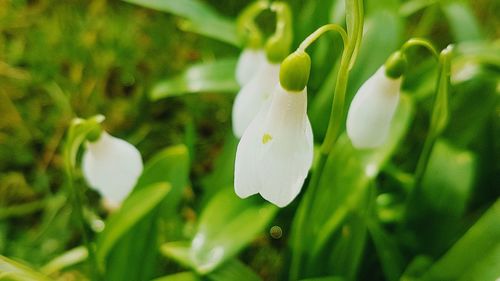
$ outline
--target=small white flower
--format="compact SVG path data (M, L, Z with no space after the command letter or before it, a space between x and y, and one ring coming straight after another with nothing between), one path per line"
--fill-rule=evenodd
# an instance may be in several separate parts
M383 66L378 69L376 73L367 80L359 89L351 104L347 117L347 123L346 125L347 133L353 144L356 148L375 148L385 143L387 139L391 123L398 104L400 92L401 78L394 79L389 77L385 74L385 67Z
M262 63L261 63L257 71L250 81L243 86L237 95L233 105L232 114L232 119L233 131L236 137L240 138L244 132L266 101L271 95L275 85L279 82L279 64L270 63L267 59Z
M143 165L141 156L138 150L131 144L123 140L114 137L103 131L100 136L95 142L87 142L87 148L83 154L82 165L83 175L90 186L99 191L104 198L114 204L120 204L127 195L131 192L143 170Z
M313 137L310 123L307 114L307 90L305 89L300 92L288 92L278 85L275 89L270 100L260 111L244 133L237 148L235 164L235 192L239 197L244 198L257 193L261 194L263 198L280 207L288 205L299 193L312 163L313 155Z
M266 61L265 52L261 49L257 49L245 48L241 53L238 60L236 67L236 79L239 85L242 86L249 82L253 76L254 76L258 69L261 64Z

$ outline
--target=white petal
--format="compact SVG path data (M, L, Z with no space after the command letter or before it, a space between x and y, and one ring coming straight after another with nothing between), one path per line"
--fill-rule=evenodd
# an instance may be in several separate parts
M307 102L306 89L300 93L288 93L278 86L271 98L269 105L264 107L258 114L245 132L239 144L236 157L235 180L235 191L242 198L258 192L267 200L280 207L288 205L299 193L312 163L313 153L313 137L310 123L306 115Z
M251 195L258 193L260 184L257 174L256 168L258 164L257 151L261 149L259 137L261 137L263 128L261 125L269 107L268 105L264 105L260 111L245 131L237 147L235 162L235 170L234 185L236 194L241 198L245 198ZM270 104L269 100L266 104Z
M348 135L355 147L360 148L374 148L384 144L387 139L392 119L398 104L401 82L401 78L397 79L391 79L385 75L385 68L382 66L379 70L362 85L358 91L352 102L348 113L346 127Z
M96 142L89 142L83 156L82 163L83 174L89 185L97 190L108 200L115 203L121 203L133 188L142 172L143 166L141 155L135 147L126 141L116 138L103 131L100 137Z
M246 84L243 87L238 94L234 102L232 111L233 131L236 137L240 138L253 119L259 111L264 103L268 99L279 80L279 65L270 63L271 62L267 62L262 63L256 75Z
M253 49L247 48L242 51L239 57L236 68L236 79L240 86L242 86L248 82L254 76L258 69L261 63L263 63L266 59L264 50L258 49Z

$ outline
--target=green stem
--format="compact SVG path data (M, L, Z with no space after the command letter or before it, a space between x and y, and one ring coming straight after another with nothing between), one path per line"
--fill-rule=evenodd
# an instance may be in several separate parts
M83 212L83 201L80 192L74 185L74 169L76 160L76 156L79 148L88 137L94 135L100 128L100 124L104 119L104 117L99 115L87 120L79 119L74 119L68 131L67 138L64 149L64 159L65 171L67 176L69 192L72 199L74 211L82 234L82 238L88 251L89 259L89 264L92 276L92 280L97 281L101 280L100 268L96 256L95 251L88 235Z
M420 46L425 48L431 52L434 58L439 59L439 55L437 51L433 45L428 41L426 39L418 38L412 38L405 42L401 48L402 53L406 53L409 48L413 47Z
M356 8L356 18L353 29L353 33L350 37L347 45L345 48L342 56L336 83L330 116L325 138L321 147L321 154L325 154L328 155L337 139L340 132L341 125L344 119L345 98L349 74L351 66L354 62L356 56L354 54L357 48L359 47L362 36L364 19L363 18L363 12L362 1L357 1L358 4Z
M92 275L92 280L97 281L101 280L100 273L95 251L90 241L85 224L85 221L83 213L83 206L82 199L79 192L74 186L74 180L73 173L71 167L67 167L66 171L68 178L68 184L73 204L73 208L82 234L82 238L86 247L88 251L89 263Z
M44 208L47 204L48 200L42 200L40 201L36 201L23 204L14 206L10 206L5 208L0 208L0 220L3 220L12 217L21 217L39 211Z
M422 182L434 145L446 126L448 121L448 102L450 74L452 47L450 45L439 54L439 74L435 99L429 128L429 132L425 140L422 152L418 160L414 178L413 187L408 196L408 201L407 208L410 208L416 198L416 196L420 191Z
M354 20L351 34L346 35L344 29L341 30L334 25L328 25L317 30L312 34L306 38L299 48L305 49L322 34L329 30L334 30L339 32L344 42L344 47L334 93L334 97L327 132L321 148L317 164L312 174L312 178L308 185L307 192L300 206L294 222L295 228L293 229L294 241L294 251L292 257L289 280L298 280L300 271L303 253L302 241L304 241L302 225L309 216L311 206L314 206L315 197L318 193L319 184L328 156L334 145L340 132L340 125L344 118L344 114L345 98L349 72L356 58L356 51L359 47L362 36L364 19L363 14L363 7L362 0L356 0L352 10L347 9L346 13L350 14ZM349 1L345 6L351 6Z
M345 30L340 26L336 24L328 24L322 26L315 31L302 41L303 42L299 45L298 50L305 51L307 47L308 47L327 31L337 31L342 38L344 47L345 46L347 46L347 34Z
M257 1L253 3L243 10L238 17L236 22L237 28L237 33L240 38L247 47L252 48L258 48L262 47L262 32L258 27L255 22L256 17L263 11L269 8L269 2L264 0L265 1Z

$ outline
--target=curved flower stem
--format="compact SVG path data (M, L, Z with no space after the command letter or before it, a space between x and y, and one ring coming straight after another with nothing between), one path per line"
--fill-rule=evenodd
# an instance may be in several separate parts
M421 38L412 38L405 42L401 48L402 53L406 53L407 50L412 47L420 46L426 48L433 56L436 60L438 60L440 56L435 48L428 40Z
M448 102L450 74L452 47L451 44L439 54L439 75L437 85L436 95L430 123L429 132L424 144L422 152L417 163L414 180L413 187L409 195L409 200L413 200L414 195L417 193L430 158L431 153L435 143L440 134L442 133L446 126L448 121Z
M298 49L303 51L319 38L323 34L328 31L337 31L342 38L344 47L345 45L346 47L348 42L347 38L347 34L345 30L339 25L335 24L327 24L320 27L306 38L305 38L299 46Z
M81 195L78 189L75 188L74 183L74 170L76 159L76 155L78 150L89 134L93 134L99 126L99 123L103 121L104 117L98 115L88 120L76 119L73 121L68 131L67 138L63 151L64 155L64 164L68 182L68 187L73 204L73 208L79 225L84 243L88 251L89 262L92 275L92 280L97 281L101 280L100 269L95 252L87 232L85 225L85 221L83 213L83 205Z
M356 1L358 5L355 5L355 15L356 13L353 29L353 34L349 34L349 39L345 48L342 56L334 92L334 97L327 130L325 138L321 147L321 155L328 155L337 139L340 132L341 124L344 118L345 97L346 93L348 78L351 66L353 65L356 57L355 53L359 46L361 41L363 29L363 12L362 1Z
M261 31L255 22L255 18L263 11L269 8L269 1L265 0L261 0L253 3L247 7L241 12L236 21L237 33L241 40L245 43L251 48L257 48L261 47L262 43L262 33Z
M347 24L350 27L348 37L343 29L341 30L334 25L327 25L318 29L312 34L306 38L299 48L305 49L322 34L327 31L332 30L338 31L343 39L344 45L341 61L334 93L334 97L327 132L320 151L319 158L315 167L312 173L312 177L308 185L308 189L300 205L295 218L293 232L294 237L293 242L294 251L292 256L289 280L298 280L303 256L305 249L302 242L311 237L304 237L302 228L309 215L311 207L315 200L320 181L328 156L334 145L340 132L341 125L344 115L345 98L349 72L356 58L356 53L359 48L363 31L364 16L363 18L363 0L346 0L346 12L348 19L351 19L352 25Z

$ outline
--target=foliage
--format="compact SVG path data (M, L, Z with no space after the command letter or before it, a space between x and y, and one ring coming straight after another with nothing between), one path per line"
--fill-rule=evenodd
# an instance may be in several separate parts
M154 0L131 0L112 2L103 0L60 2L51 0L29 1L0 1L0 280L89 280L95 274L104 280L216 280L427 280L497 280L500 276L500 222L498 96L500 76L500 54L498 4L494 1L364 0L365 20L362 44L356 48L356 63L351 66L345 100L348 105L358 89L390 55L412 37L425 37L441 50L452 42L451 85L437 78L439 65L423 49L410 49L410 67L403 83L401 102L391 127L390 141L378 150L356 150L343 131L325 160L324 174L316 188L304 188L294 203L281 210L258 197L239 199L233 192L234 155L238 141L232 135L230 122L232 101L239 88L234 75L237 57L243 44L236 33L235 18L250 1ZM85 228L97 257L98 267L93 269L76 213L65 172L64 145L68 137L66 131L74 117L89 117L103 113L105 129L139 147L146 166L132 193L118 210L112 213L80 177L81 147L70 147L72 164L76 169L72 188L82 191ZM318 147L326 135L343 46L339 36L319 40L308 49L312 69L308 87L308 113ZM323 24L336 23L346 27L344 0L304 1L290 0L294 22L294 49L308 35ZM271 13L264 13L257 19L267 35L272 33L275 18ZM433 139L420 175L416 170L430 133ZM439 115L432 117L436 91L449 86L448 96L438 96ZM438 122L439 132L429 132L429 124ZM319 167L317 162L310 172L312 176ZM345 116L338 121L344 131ZM353 22L349 17L347 29L351 31ZM87 132L90 128L82 126L78 130Z

